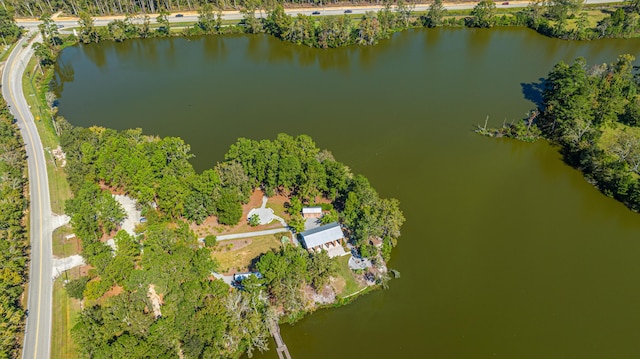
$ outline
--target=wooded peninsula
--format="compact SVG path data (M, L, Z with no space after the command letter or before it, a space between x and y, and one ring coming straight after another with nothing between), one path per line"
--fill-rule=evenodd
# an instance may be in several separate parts
M323 291L338 271L336 262L323 251L311 253L299 246L285 245L258 258L253 269L261 274L242 280L242 290L230 290L227 284L211 276L218 266L211 256L211 248L200 244L188 223L199 223L213 215L222 225L235 225L241 220L242 206L256 187L269 196L280 194L291 199L286 206L291 214L291 227L298 232L305 228L300 212L302 204L331 203L322 223L340 221L351 243L361 256L381 265L389 259L404 220L397 199L381 199L365 177L353 174L347 166L335 160L329 151L318 149L309 136L301 135L296 137L280 134L274 141L241 139L229 149L224 161L201 173L196 173L189 162L190 148L181 139L173 137L161 138L145 135L139 129L120 132L98 127L80 128L61 122L61 146L67 155L66 172L75 197L65 205L75 232L82 240L82 255L92 267L88 275L69 282L66 287L72 297L84 298L85 307L73 332L82 353L88 357L136 357L143 356L173 357L179 352L186 357L231 358L242 352L267 349L270 323L279 320L292 321L318 306L309 296ZM116 251L105 244L103 239L114 235L125 214L111 192L124 193L137 200L147 221L135 230L141 234L134 237L121 230L115 235ZM162 297L161 315L154 315L148 293L150 287ZM382 285L389 277L382 270L373 280ZM372 239L381 240L381 246L374 246Z
M541 101L536 109L532 110L526 119L505 125L498 129L479 128L477 132L491 136L503 136L532 141L542 137L559 145L566 162L584 173L588 180L595 185L606 195L617 199L636 212L640 210L640 110L640 67L632 66L635 59L632 55L621 55L615 63L588 66L584 58L577 58L572 64L558 63L542 83L530 84L532 97L540 97Z

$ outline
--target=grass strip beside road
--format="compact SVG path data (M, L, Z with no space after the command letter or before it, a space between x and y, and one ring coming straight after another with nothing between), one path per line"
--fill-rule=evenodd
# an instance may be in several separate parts
M53 291L52 331L51 354L51 359L71 359L79 357L76 346L71 336L71 330L80 311L80 305L78 300L69 297L63 285L64 275L55 280Z
M68 235L74 233L70 225L66 225L56 229L53 233L53 238L52 249L53 255L57 257L62 258L68 257L72 255L80 254L81 248L80 239L76 237L69 239L64 238Z
M47 164L47 173L50 190L52 211L57 214L64 214L64 202L71 197L71 190L67 181L65 171L56 162L50 150L57 148L60 144L59 139L54 130L51 117L51 111L46 100L46 94L48 91L48 84L53 74L52 72L43 74L39 69L36 58L32 57L27 65L23 78L23 91L27 102L34 117L35 121L45 152L45 156Z

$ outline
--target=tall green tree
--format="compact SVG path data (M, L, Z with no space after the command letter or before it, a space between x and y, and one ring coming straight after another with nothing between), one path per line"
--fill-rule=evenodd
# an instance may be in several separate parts
M471 12L472 17L469 24L472 27L487 28L491 27L495 25L496 17L496 6L494 0L482 0L475 6Z
M168 17L171 14L163 7L156 18L156 22L160 25L159 26L157 30L160 34L165 35L169 35L170 33L171 26Z
M80 41L84 43L99 42L100 36L92 17L89 13L83 11L78 14L79 18L78 23L80 27L79 36Z
M446 12L442 0L434 0L432 4L430 4L429 9L426 16L421 17L422 22L423 26L431 28L436 27L442 25L443 19Z

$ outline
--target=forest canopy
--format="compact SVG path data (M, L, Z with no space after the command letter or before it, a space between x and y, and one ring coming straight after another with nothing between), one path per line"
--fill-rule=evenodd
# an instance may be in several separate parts
M67 157L66 172L75 197L67 201L66 209L76 233L82 240L82 255L92 267L88 275L70 283L69 288L74 297L85 299L85 308L72 332L84 357L170 357L235 358L239 353L267 349L269 334L268 326L282 317L293 319L314 308L309 304L308 293L321 292L337 272L336 262L324 252L312 253L298 246L286 245L256 258L253 268L263 274L259 277L251 276L243 281L241 290L233 290L211 275L219 267L211 256L211 248L200 245L188 223L202 221L209 216L216 216L220 223L236 224L242 212L241 206L257 187L270 196L280 194L289 198L288 208L293 228L303 221L299 213L304 203L312 204L321 199L330 210L329 217L341 223L353 245L366 257L388 259L404 221L397 199L381 199L365 177L353 173L327 150L320 150L309 136L279 134L276 139L259 141L241 138L231 146L224 160L211 169L197 173L188 161L192 157L189 146L179 138L144 135L140 129L119 131L98 127L84 128L72 126L60 119L61 143ZM123 231L116 232L124 216L122 208L112 195L116 190L137 199L148 219L141 234L132 236ZM162 307L152 311L151 291L162 297ZM104 238L115 234L116 250L104 244ZM380 249L369 243L371 238L383 239Z
M17 126L3 99L0 99L0 314L0 358L16 358L21 349L20 334L24 329L25 312L21 302L27 277L28 249L28 243L24 217L27 206L27 201L25 197L27 182L25 174L26 166L26 155L24 145Z
M269 196L279 193L292 197L292 203L314 203L317 198L325 197L332 202L339 220L343 223L358 246L364 245L370 237L384 238L389 244L400 235L400 228L404 220L397 199L381 199L365 177L353 174L347 166L335 160L329 151L319 149L308 135L292 136L281 134L274 140L253 140L241 138L231 146L223 161L212 168L197 174L188 160L192 157L189 146L176 137L161 138L144 135L140 129L120 131L96 127L87 128L73 127L61 120L61 142L68 159L68 180L75 195L67 204L67 211L81 238L98 238L114 229L122 219L122 209L97 185L100 183L112 189L124 192L137 200L139 204L156 207L163 216L200 223L209 216L217 215L219 223L233 225L240 221L241 205L247 202L254 188L260 188ZM300 223L299 213L293 213L292 227Z

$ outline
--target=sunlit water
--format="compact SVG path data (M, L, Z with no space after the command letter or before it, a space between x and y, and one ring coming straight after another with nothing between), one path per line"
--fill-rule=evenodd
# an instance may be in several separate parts
M399 197L407 220L390 266L401 271L401 278L391 282L389 290L372 293L343 308L318 311L293 326L282 326L283 337L294 359L357 358L640 358L640 218L584 181L581 174L562 163L556 149L544 142L532 144L485 138L472 132L488 115L490 126L522 117L534 104L536 86L556 62L583 56L592 64L611 62L622 52L640 57L640 40L569 42L550 39L522 29L408 31L374 47L316 50L284 43L267 36L236 36L189 39L157 39L66 48L58 62L60 113L75 125L98 125L121 129L141 126L146 133L179 136L192 145L198 171L213 166L238 137L273 138L279 132L310 134L320 147L331 149L336 158L368 177L383 197ZM258 358L278 358L273 350Z

